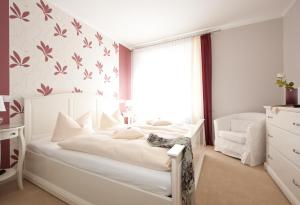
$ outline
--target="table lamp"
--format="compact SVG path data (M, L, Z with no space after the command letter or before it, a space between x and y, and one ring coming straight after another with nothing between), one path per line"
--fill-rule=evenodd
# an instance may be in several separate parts
M3 97L4 96L0 96L0 112L5 112L6 110ZM1 118L0 116L0 126L2 124L3 120L2 116Z

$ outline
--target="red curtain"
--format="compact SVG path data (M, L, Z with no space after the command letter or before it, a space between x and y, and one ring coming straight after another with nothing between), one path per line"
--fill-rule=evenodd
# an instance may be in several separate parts
M1 0L0 3L0 26L1 30L0 35L0 95L8 95L9 93L9 0Z
M203 96L204 110L204 114L205 124L204 122L205 130L205 134L206 144L209 145L213 145L212 126L212 61L211 40L211 35L210 33L201 36L201 46L202 68Z
M0 24L1 28L0 37L0 95L9 95L9 0L2 0L0 3ZM10 141L8 140L2 140L0 143L0 150L1 154L0 163L0 168L10 168ZM3 124L5 124L9 123L9 103L5 103L6 108L7 112L2 112L0 113L0 117L4 118L4 120Z

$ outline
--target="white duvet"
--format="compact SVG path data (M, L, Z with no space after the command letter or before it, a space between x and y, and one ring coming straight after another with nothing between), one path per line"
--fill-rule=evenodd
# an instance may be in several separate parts
M146 140L149 133L154 133L162 137L169 138L183 137L187 134L191 127L189 126L163 126L135 125L141 128L145 134L145 137L143 138L131 140L123 139L113 139L111 136L114 131L113 129L107 130L103 130L93 134L89 135L82 135L71 138L58 143L58 145L64 149L83 152L87 153L106 157L111 159L136 165L156 170L165 171L170 170L170 159L165 148L153 147L148 144Z

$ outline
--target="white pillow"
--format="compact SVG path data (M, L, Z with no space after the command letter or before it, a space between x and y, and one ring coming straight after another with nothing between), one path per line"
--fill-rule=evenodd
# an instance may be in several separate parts
M173 123L171 122L166 120L162 120L158 119L157 120L153 120L147 121L147 124L154 126L165 126L170 125Z
M252 124L253 124L253 122L248 120L238 119L231 119L231 131L240 132L246 132L248 127Z
M58 115L56 123L52 137L51 141L54 142L58 142L74 136L85 134L89 134L93 133L93 130L91 126L92 123L91 114L86 113L76 121L70 117L60 112Z
M91 112L89 112L83 115L75 121L83 128L87 128L92 130L93 132L93 123L92 116Z
M100 128L110 128L118 125L121 123L118 120L107 114L103 112L102 115L101 119Z
M122 128L117 130L113 133L112 138L117 139L135 139L140 138L144 136L144 134L140 128L136 127L129 127L125 128Z

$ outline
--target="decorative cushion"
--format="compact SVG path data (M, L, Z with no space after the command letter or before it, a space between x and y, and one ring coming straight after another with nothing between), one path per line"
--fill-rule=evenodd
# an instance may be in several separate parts
M90 134L94 132L92 128L92 123L91 114L89 113L84 114L84 115L77 120L76 121L70 117L60 112L58 115L56 123L52 137L51 141L56 142L62 141L71 137L84 134Z
M125 128L122 128L117 130L113 133L112 138L117 139L135 139L140 138L144 136L144 134L140 128L136 127L129 127Z
M230 123L231 129L231 131L238 132L246 132L248 127L252 124L253 124L253 122L249 120L237 119L231 119Z
M101 126L99 127L104 129L113 127L118 125L121 123L118 120L111 116L103 112L101 119L100 125Z
M92 116L91 112L89 112L85 114L76 120L79 125L83 128L87 128L93 130L93 123Z
M246 133L237 132L223 131L219 131L219 137L220 137L229 141L234 142L239 144L243 144L242 145L246 143Z

